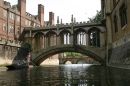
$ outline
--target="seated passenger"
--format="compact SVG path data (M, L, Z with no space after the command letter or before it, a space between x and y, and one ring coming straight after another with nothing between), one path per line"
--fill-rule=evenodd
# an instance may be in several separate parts
M20 66L21 65L21 61L19 59L17 65Z

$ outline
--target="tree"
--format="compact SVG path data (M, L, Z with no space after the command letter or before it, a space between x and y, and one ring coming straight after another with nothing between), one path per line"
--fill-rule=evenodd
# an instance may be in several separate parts
M97 11L96 15L91 18L88 17L90 23L91 22L97 22L102 20L101 13L101 11Z

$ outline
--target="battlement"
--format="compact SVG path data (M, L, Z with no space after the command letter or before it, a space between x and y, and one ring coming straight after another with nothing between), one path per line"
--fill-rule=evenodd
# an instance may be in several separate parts
M12 8L13 10L17 10L18 6L17 5L13 5Z
M10 2L5 1L4 0L3 5L7 6L11 8L11 6Z
M22 42L13 40L9 40L2 38L0 38L0 44L4 45L11 46L21 47L21 43Z
M11 6L10 2L4 1L3 4L6 8L10 9L15 12L15 11L19 11L18 8L18 4L14 5Z
M41 26L40 28L47 28L45 29L49 28L47 29L51 28L55 28L60 27L58 28L63 27L71 27L73 24L73 26L77 26L90 25L94 25L101 24L101 22L100 21L96 22L92 22L86 21L88 22L83 21L85 22L81 22L69 23L65 23L52 25ZM38 28L40 27L35 27Z
M26 17L30 17L32 19L37 20L38 19L38 15L33 15L27 12L26 13Z

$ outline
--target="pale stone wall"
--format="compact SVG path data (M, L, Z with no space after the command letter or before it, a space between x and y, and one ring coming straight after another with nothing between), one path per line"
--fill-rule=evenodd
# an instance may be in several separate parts
M48 59L44 61L39 65L59 65L59 60L57 59Z
M0 65L12 64L12 63L14 59L17 54L18 49L17 48L12 46L8 46L0 45Z
M54 55L51 57L42 62L40 65L59 65L59 63L58 54Z

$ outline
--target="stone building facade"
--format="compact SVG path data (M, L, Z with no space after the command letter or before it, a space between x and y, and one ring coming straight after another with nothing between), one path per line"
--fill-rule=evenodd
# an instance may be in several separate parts
M121 67L129 68L130 60L130 28L129 30L130 26L130 5L129 7L130 3L130 0L101 0L102 13L103 21L106 21L105 25L107 30L107 42L108 56L107 61L109 65Z
M50 25L54 25L54 14L53 12L49 12L49 21L44 21L44 6L41 4L38 5L38 15L33 15L27 12L26 11L26 0L18 0L18 4L16 5L12 5L12 7L10 3L3 0L0 0L0 60L2 65L3 61L6 61L14 59L14 58L17 54L17 52L21 46L23 40L21 40L21 35L24 28L25 27L37 27ZM30 25L33 23L33 26Z

